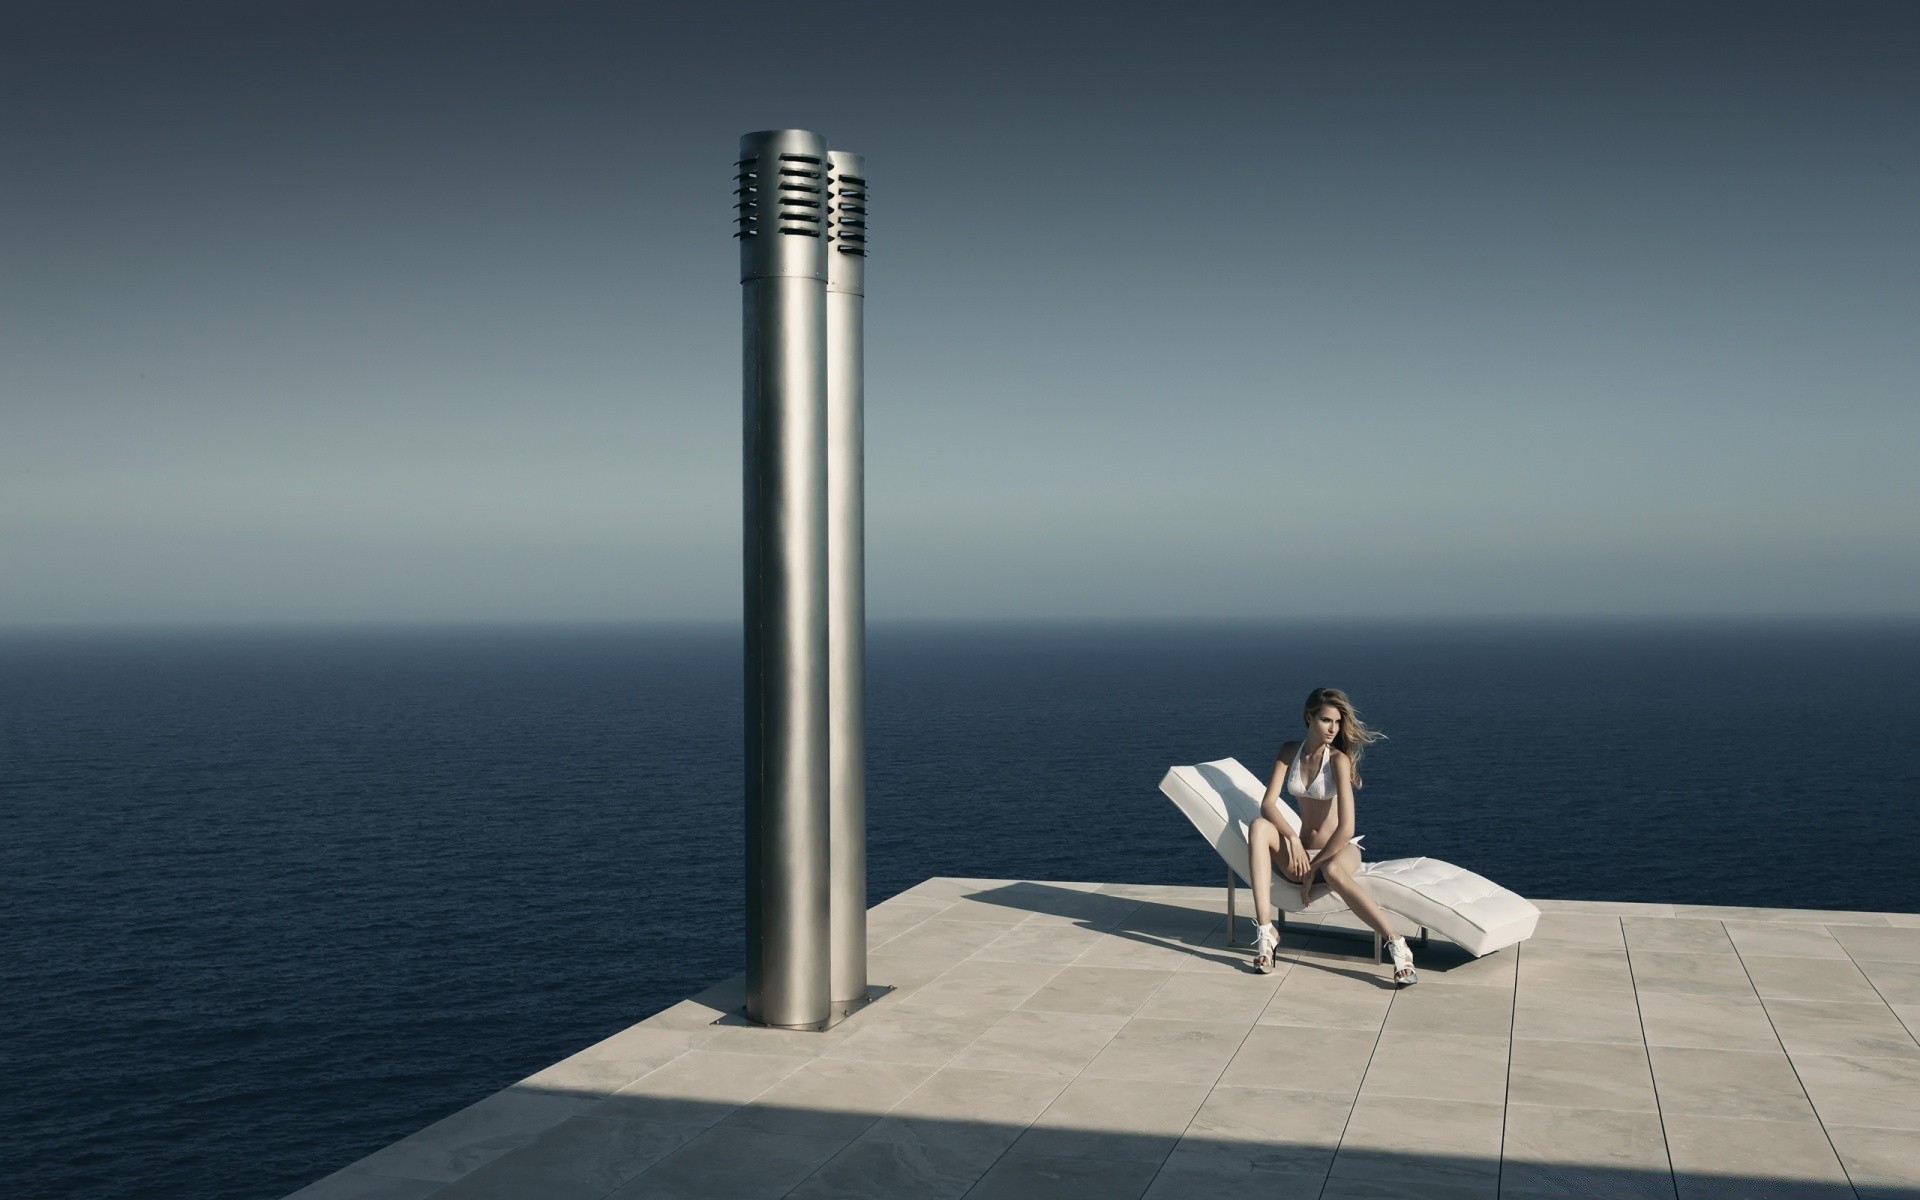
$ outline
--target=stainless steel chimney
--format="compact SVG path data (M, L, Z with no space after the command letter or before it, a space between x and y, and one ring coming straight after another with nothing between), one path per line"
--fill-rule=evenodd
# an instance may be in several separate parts
M863 320L867 198L864 156L840 151L829 152L831 214L826 305L827 383L827 491L830 827L830 997L836 1017L867 1001L867 912L864 666Z
M828 166L825 139L804 130L774 130L742 137L736 189L744 320L744 586L746 746L746 857L747 1017L765 1025L823 1028L830 1013L828 525L827 396Z

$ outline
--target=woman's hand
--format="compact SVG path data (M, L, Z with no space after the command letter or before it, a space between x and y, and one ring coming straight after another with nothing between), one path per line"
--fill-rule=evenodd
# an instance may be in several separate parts
M1318 866L1310 863L1301 876L1301 899L1303 907L1311 903L1311 892L1315 874Z
M1307 874L1311 865L1311 860L1301 839L1297 835L1286 838L1286 845L1288 857L1287 875L1292 879L1303 879Z

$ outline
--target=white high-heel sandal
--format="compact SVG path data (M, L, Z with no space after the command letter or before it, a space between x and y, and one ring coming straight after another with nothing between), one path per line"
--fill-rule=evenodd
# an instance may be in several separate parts
M1263 974L1274 971L1277 954L1278 937L1272 923L1256 925L1254 949L1254 967L1256 971Z
M1394 983L1399 987L1411 986L1417 982L1417 973L1415 969L1411 952L1404 937L1396 937L1385 943L1392 962Z

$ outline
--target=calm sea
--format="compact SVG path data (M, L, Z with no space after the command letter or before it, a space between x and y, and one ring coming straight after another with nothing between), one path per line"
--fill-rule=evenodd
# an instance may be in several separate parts
M733 630L602 629L9 636L0 640L0 1172L9 1197L277 1197L634 1021L741 966L740 654ZM870 644L870 856L875 900L932 875L1216 883L1220 864L1155 788L1167 765L1234 755L1263 775L1313 685L1342 686L1391 738L1371 752L1358 813L1373 858L1425 853L1460 863L1530 896L1900 910L1920 910L1920 624L1590 624L877 628Z

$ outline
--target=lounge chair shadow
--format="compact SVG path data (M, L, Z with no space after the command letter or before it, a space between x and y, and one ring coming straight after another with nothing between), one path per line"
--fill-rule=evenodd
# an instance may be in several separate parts
M967 893L965 899L1039 914L1069 918L1075 927L1115 936L1144 945L1180 950L1221 965L1233 965L1239 958L1234 950L1209 942L1219 929L1220 918L1195 909L1104 893L1026 881ZM1165 929L1121 928L1127 922L1167 925ZM1152 906L1166 910L1155 919L1155 914L1141 911Z
M1235 965L1239 958L1238 954L1224 947L1210 945L1205 937L1196 939L1174 934L1161 935L1148 931L1101 927L1087 922L1076 922L1076 926L1118 937L1141 944L1183 950L1192 956L1224 965Z

